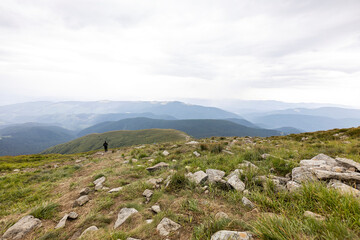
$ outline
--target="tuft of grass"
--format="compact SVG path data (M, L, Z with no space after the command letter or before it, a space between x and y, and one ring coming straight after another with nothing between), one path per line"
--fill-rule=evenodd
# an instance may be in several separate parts
M58 209L59 205L60 204L54 203L44 203L34 209L30 214L31 216L32 214L35 218L44 219L49 219L53 218Z

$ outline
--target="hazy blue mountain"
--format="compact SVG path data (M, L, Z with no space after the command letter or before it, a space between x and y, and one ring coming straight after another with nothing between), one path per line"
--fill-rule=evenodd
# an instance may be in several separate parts
M339 119L351 118L352 119L360 119L360 109L341 108L337 107L324 107L320 108L311 109L303 108L295 108L269 112L260 115L268 115L289 114L304 115L319 116L332 118Z
M305 131L304 130L300 130L296 128L290 127L283 127L279 128L276 128L272 130L276 130L284 133L284 135L295 134L301 133Z
M85 129L79 132L78 136L82 136L93 133L101 133L119 130L130 130L151 129L155 128L164 129L174 129L182 131L196 138L204 138L214 136L272 136L281 134L279 131L246 127L227 120L202 119L188 120L163 120L144 118L135 118L133 119L126 119L118 121L101 123Z
M356 127L360 125L360 119L335 119L326 117L306 115L294 114L275 114L273 115L268 115L254 118L253 122L257 125L273 129L280 128L286 126L292 127L306 131L312 131L325 130L337 128L343 128Z
M118 120L131 117L146 117L160 119L213 119L240 118L235 114L218 108L187 104L180 102L161 102L139 101L106 101L80 102L71 101L67 102L35 102L9 105L5 106L0 106L0 122L7 123L15 123L34 122L49 123L71 129L78 129L90 126L103 121Z
M35 123L27 123L25 124L17 125L13 125L0 130L0 156L9 155L18 155L39 153L48 147L52 146L69 141L75 138L73 132L63 128L55 126L49 126L41 124Z
M260 127L247 120L238 118L228 118L223 120L227 120L241 125L252 128L260 128Z

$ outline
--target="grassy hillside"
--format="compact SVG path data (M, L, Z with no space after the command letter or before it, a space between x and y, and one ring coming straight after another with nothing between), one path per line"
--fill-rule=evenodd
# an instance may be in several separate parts
M168 129L146 129L148 130L126 131L113 131L100 134L91 134L60 145L54 146L42 152L45 154L52 153L68 154L84 152L88 151L101 149L103 148L102 143L106 140L111 148L143 144L159 143L169 141L178 141L186 139L187 135L184 133L176 130Z
M0 157L0 164L9 164L7 168L0 168L0 236L23 216L30 214L42 221L42 226L30 233L24 240L36 239L49 240L77 239L84 230L91 226L100 228L80 240L125 240L129 237L150 240L166 239L175 240L210 240L212 235L219 230L229 230L253 233L253 239L306 240L345 240L360 239L360 198L347 193L343 193L328 186L326 181L305 182L296 191L289 191L285 188L280 188L272 178L285 179L299 163L302 159L309 159L321 153L334 157L345 157L360 163L360 128L351 128L266 138L218 137L198 140L199 144L188 144L184 141L153 144L148 144L141 148L125 147L114 149L103 155L92 152L70 155L38 155L7 157ZM224 171L225 177L238 168L240 180L245 184L246 191L238 191L229 188L221 182L210 184L196 184L189 181L185 174L208 169L216 169ZM157 227L164 216L180 224L181 228L166 237L160 237ZM138 212L125 221L119 228L114 229L114 224L120 211L124 207L135 208ZM86 187L90 189L89 202L82 206L73 207L73 203L79 196L79 192ZM119 192L111 193L105 188L95 192L93 181L105 176L104 187L113 188L123 187ZM67 221L64 228L53 229L66 213L75 211L79 214L77 219ZM151 173L145 169L163 161L170 167ZM318 220L304 215L305 211L311 211L323 216L326 220ZM150 189L154 192L148 202L143 195L145 189ZM248 198L253 204L254 208L242 204L242 197ZM149 209L157 203L162 210L157 214ZM162 181L155 187L149 180L155 179ZM257 167L247 167L246 161L250 162ZM227 217L218 217L220 212L226 213ZM194 156L193 151L200 153L199 157ZM163 155L164 150L169 152L168 156ZM266 153L269 157L262 157ZM19 171L13 172L16 167ZM152 220L151 224L145 221Z
M100 133L117 130L133 130L157 128L166 129L174 129L182 131L195 138L202 138L216 136L256 136L265 137L269 136L280 135L279 131L256 128L250 128L230 121L224 120L203 119L185 120L164 120L144 118L135 118L131 119L127 119L113 122L106 122L98 124L80 131L78 135L81 136L92 133Z
M23 124L10 126L0 130L0 156L9 155L15 155L32 154L39 153L44 150L51 146L66 142L70 140L74 139L74 133L66 129L60 127L54 126L50 126L33 123Z

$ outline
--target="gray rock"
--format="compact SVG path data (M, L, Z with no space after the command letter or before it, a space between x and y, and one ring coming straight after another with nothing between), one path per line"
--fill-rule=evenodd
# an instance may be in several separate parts
M227 219L230 217L224 212L221 211L217 213L216 212L215 219L219 219L217 220L222 219Z
M289 192L293 192L300 188L301 186L301 185L294 181L289 181L288 183L287 181L286 187Z
M337 164L336 160L324 154L320 154L316 156L311 159L311 160L315 160L326 161L327 165L332 166L336 166Z
M74 207L78 206L82 206L83 205L89 201L89 197L86 195L80 197L76 200L75 201L73 205Z
M208 179L208 175L204 172L202 171L198 171L194 173L195 174L189 173L185 175L190 181L197 183L195 184L202 184Z
M157 228L157 230L161 236L168 236L171 232L176 231L181 228L181 225L173 221L168 218L164 217L158 225Z
M356 197L360 197L360 192L359 190L345 184L337 180L331 180L328 185L330 187L339 190L341 193L346 194L350 194Z
M162 168L166 168L169 167L169 164L162 162L159 163L151 167L145 169L148 170L150 172L156 171L162 169Z
M167 150L166 150L162 152L162 155L167 156L170 154Z
M342 158L335 158L336 162L342 166L346 167L348 168L353 167L359 171L360 171L360 163L358 163L350 159Z
M320 180L326 180L333 179L349 181L354 181L359 183L360 181L360 173L356 172L351 172L341 173L315 169L313 171L316 177Z
M147 202L150 201L151 198L153 194L153 191L152 191L148 189L146 189L143 193L142 195L145 197L146 197Z
M132 214L139 212L134 208L122 208L118 214L118 217L115 223L114 228L115 229L122 225Z
M96 179L93 183L95 184L93 185L103 184L104 183L106 179L105 176L101 176L103 177Z
M68 218L71 219L77 219L78 218L78 214L75 212L71 212L68 214Z
M121 191L123 187L117 187L119 188L114 188L108 191L110 193L117 192Z
M38 219L30 215L27 215L22 218L5 232L1 238L1 240L17 240L24 239L28 233L29 233L35 229L42 226L42 222Z
M245 184L241 181L237 175L235 175L231 177L227 182L231 187L238 191L242 191L241 192L245 190Z
M159 188L161 183L165 180L162 178L152 178L148 180L147 179L147 183L151 184L151 186L152 184L154 188Z
M152 211L156 213L160 213L161 211L161 209L159 205L153 205L151 208Z
M149 224L153 222L155 220L151 219L146 219L148 220L145 220L147 224Z
M196 151L193 152L193 153L196 157L200 157L202 155Z
M222 230L217 232L211 236L211 240L250 240L251 238L250 234L249 234L245 232L230 231L226 230Z
M184 144L191 145L196 145L200 143L196 141L191 141Z
M227 180L231 178L231 177L235 175L239 177L241 173L242 174L244 171L241 169L236 169L230 173L226 178Z
M95 226L90 226L92 227L89 227L83 231L83 232L80 236L80 238L84 236L90 232L96 231L99 229Z
M61 228L65 227L66 221L67 220L69 215L67 214L64 215L64 216L55 227L55 229Z
M87 195L90 193L90 188L86 187L86 188L81 189L79 193L80 196Z
M238 165L240 169L241 168L245 168L258 169L258 167L252 163L248 161L242 161L244 162Z
M131 238L133 237L129 237L125 240L140 240L142 239Z
M301 160L300 162L300 166L303 167L319 167L323 165L327 165L327 161L321 160Z
M301 183L309 181L316 181L317 179L313 172L308 168L306 167L295 167L297 168L293 168L292 173L292 180L298 183Z
M305 211L304 214L305 218L306 217L312 218L319 221L324 221L326 218L324 216L314 213L310 211Z
M212 169L206 169L206 173L208 176L208 182L211 183L215 183L215 180L220 179L218 178L223 178L225 176L225 172L220 170Z
M222 152L223 152L230 155L234 155L235 154L231 152L226 150L222 150Z
M269 157L272 155L268 154L265 153L260 156L264 159L270 158Z
M248 198L244 197L243 196L242 201L243 205L246 207L255 208L255 206Z

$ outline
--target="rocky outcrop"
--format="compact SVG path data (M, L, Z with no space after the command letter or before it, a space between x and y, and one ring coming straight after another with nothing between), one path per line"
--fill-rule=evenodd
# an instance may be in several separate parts
M208 182L210 183L214 183L220 179L221 179L225 176L225 172L220 170L214 169L206 169L206 173L208 176Z
M30 215L27 215L19 220L19 221L12 226L5 232L1 238L1 240L20 240L25 238L28 233L29 235L29 233L37 228L42 226L42 222L38 219Z
M157 228L157 230L161 236L167 236L172 232L176 231L181 228L181 227L182 226L168 218L164 217L158 225Z
M118 214L118 216L114 226L114 229L118 228L120 226L133 214L139 212L134 208L122 208Z
M211 236L211 240L250 240L251 238L250 234L246 233L247 232L230 231L224 230L222 230L217 232Z
M201 184L206 183L204 182L208 179L208 175L204 172L202 171L198 171L196 172L192 174L193 173L188 173L185 175L190 181L195 183L197 184Z

